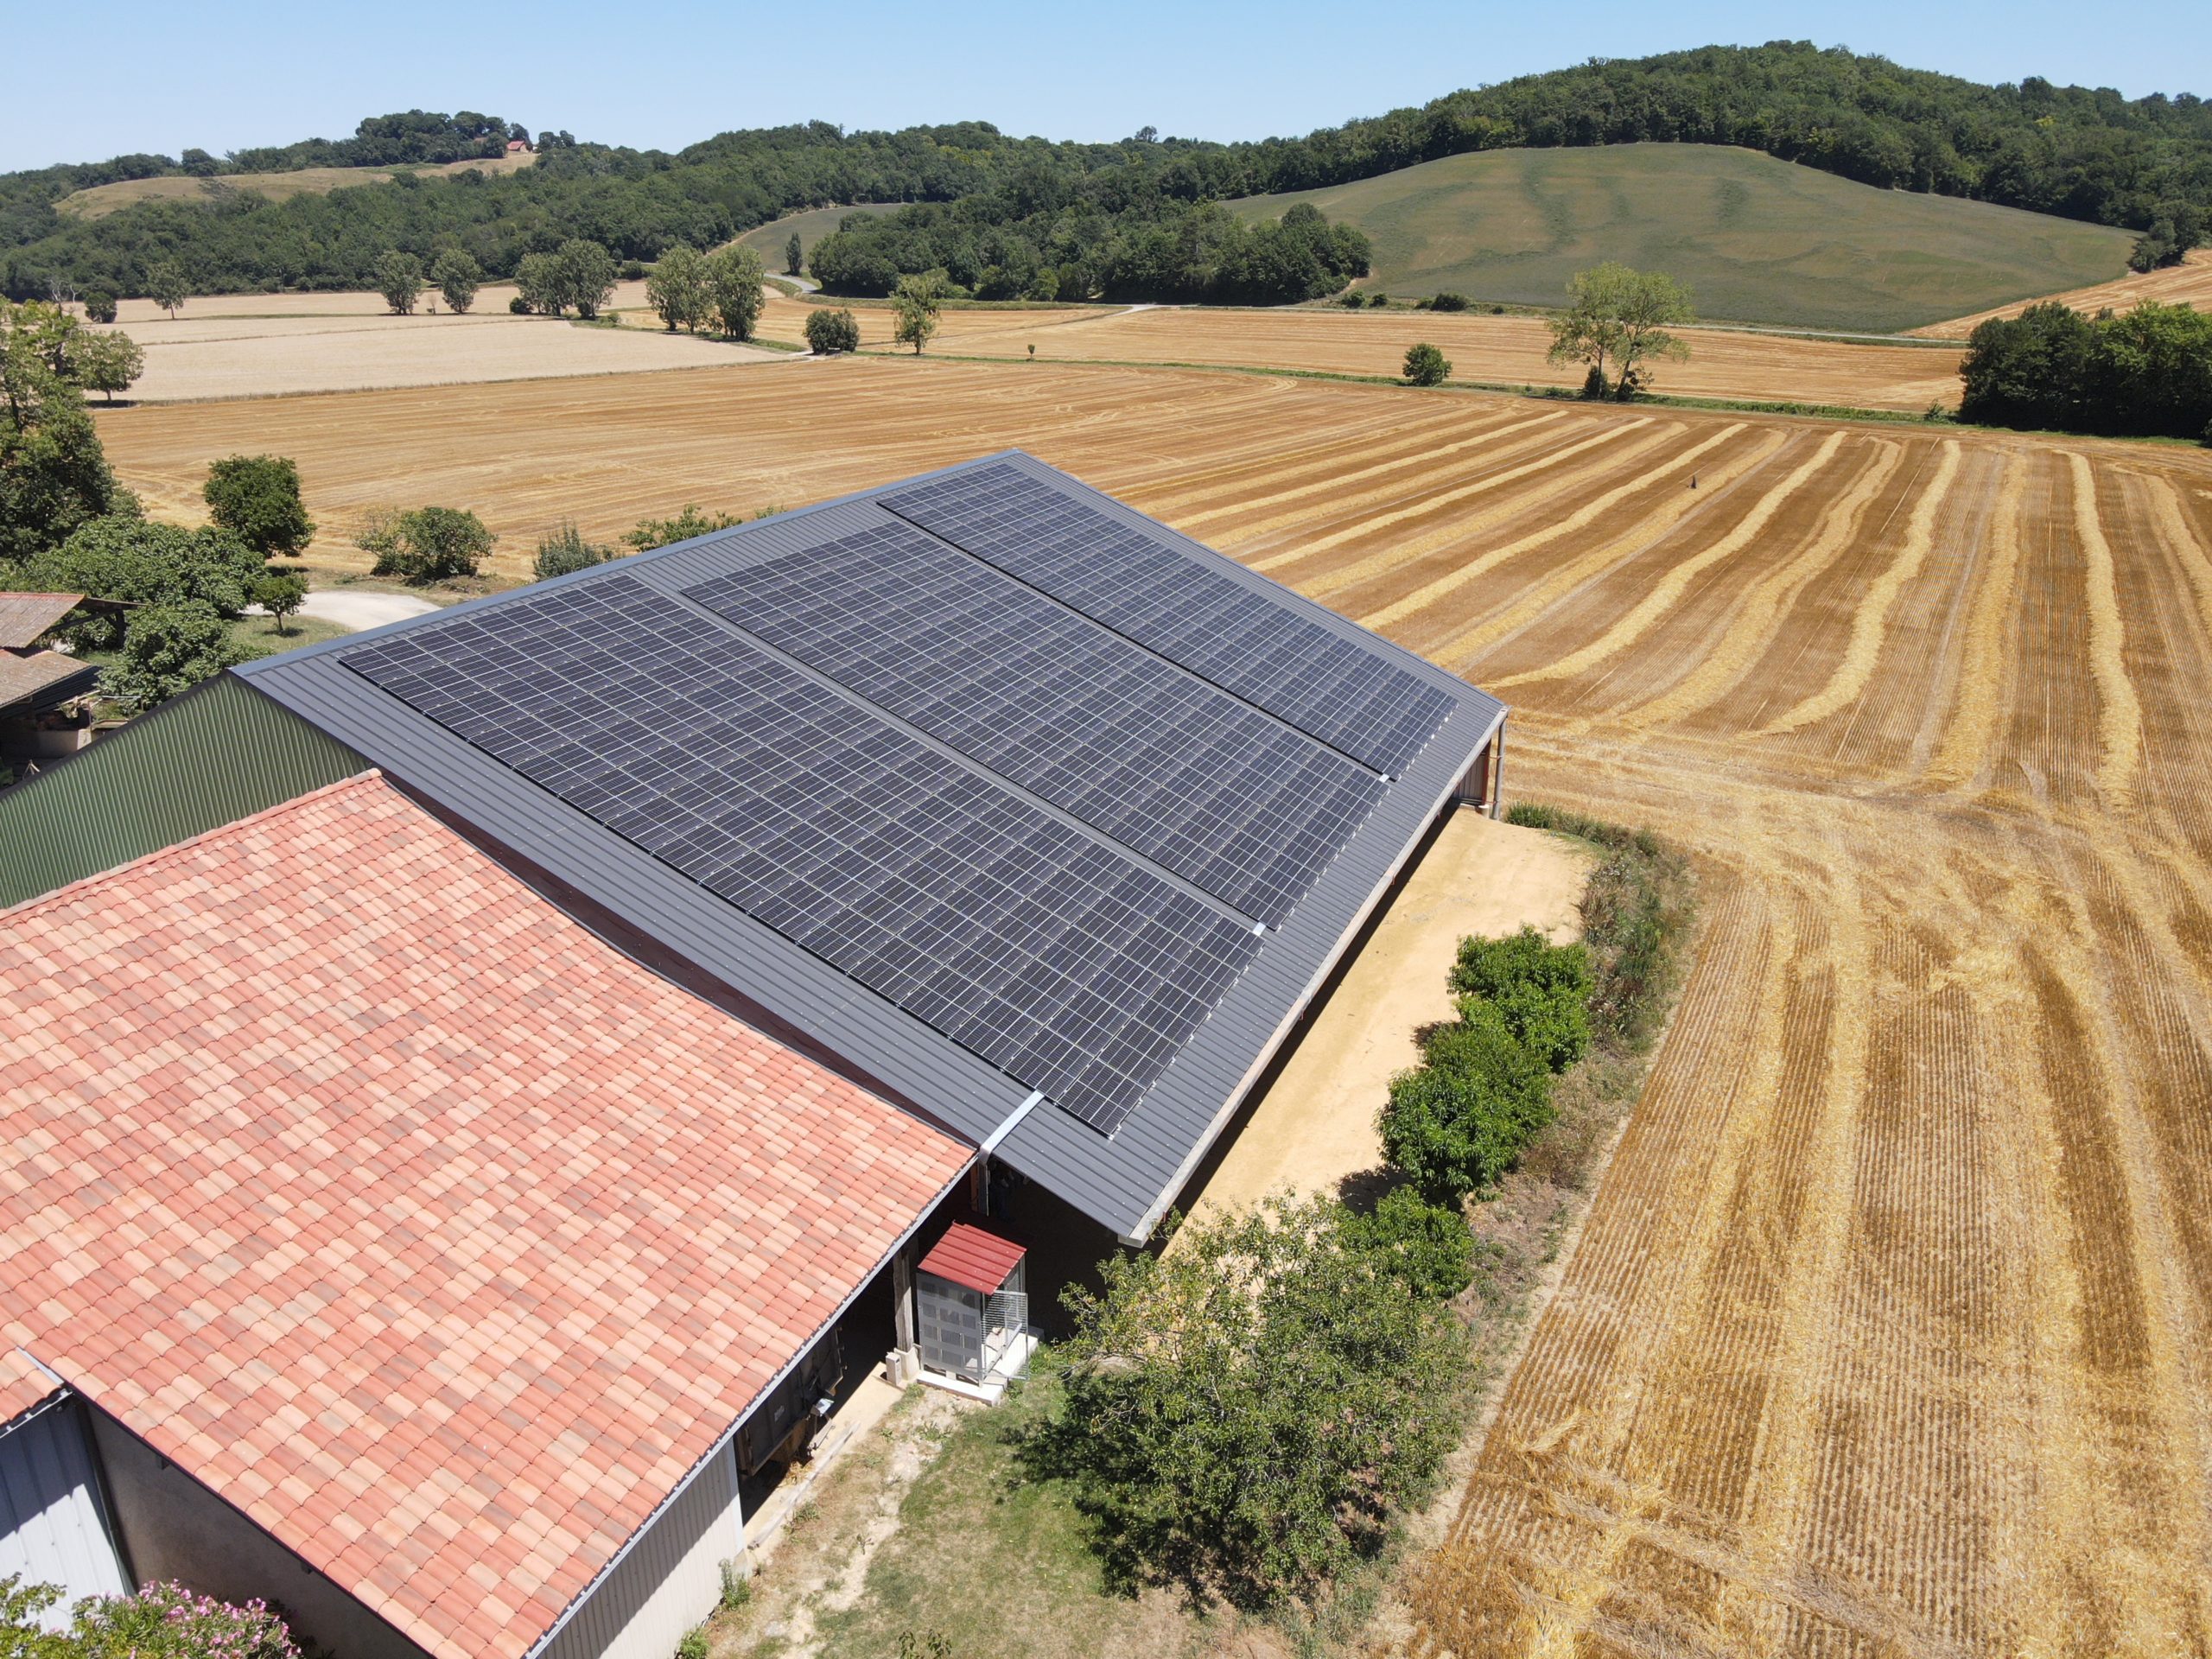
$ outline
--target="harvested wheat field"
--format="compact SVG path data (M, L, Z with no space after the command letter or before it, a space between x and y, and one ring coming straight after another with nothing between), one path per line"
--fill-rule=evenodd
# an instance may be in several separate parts
M2034 304L2056 301L2091 315L2102 308L2126 309L2145 298L2167 303L2186 303L2199 310L2212 310L2212 247L2190 251L2182 264L2146 273L2132 273L2110 282L2020 302L1910 331L1916 334L1944 339L1962 339L1976 324L1991 317L2013 317Z
M1426 340L1446 352L1456 379L1495 385L1579 387L1582 371L1546 362L1551 337L1541 318L1525 316L1329 309L1148 307L1085 311L1056 308L1026 311L946 310L930 350L946 354L1023 359L1033 343L1039 359L1277 368L1397 378L1408 346ZM1663 393L1717 399L1802 403L1920 413L1935 403L1955 407L1959 393L1957 353L1924 346L1860 344L1733 331L1690 329L1690 359L1656 365L1654 388ZM796 339L803 302L772 301L764 331ZM859 308L864 346L887 345L893 314L880 308Z
M1703 868L1707 938L1668 1040L1399 1637L1416 1655L2177 1655L2212 1639L2212 454L1656 409L1605 409L1255 377L870 361L741 371L119 412L101 423L120 472L162 510L188 513L207 458L246 446L296 455L318 519L394 493L482 508L510 539L571 513L597 534L690 499L734 507L800 503L1017 442L1499 690L1514 706L1507 788L1655 827L1694 851ZM528 433L528 442L458 442L471 432Z

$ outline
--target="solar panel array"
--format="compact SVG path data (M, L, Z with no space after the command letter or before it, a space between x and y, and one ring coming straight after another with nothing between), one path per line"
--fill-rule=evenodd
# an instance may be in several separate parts
M1453 707L1449 695L1308 617L1040 482L1008 463L1000 461L880 497L881 505L1341 751L1392 777L1402 775Z
M1380 799L1384 785L1370 772L1005 575L897 522L747 567L686 590L689 597L1253 917L1277 925Z
M1258 949L1252 931L1130 860L629 575L609 575L414 628L342 654L347 667L1103 1132L1111 1133L1161 1073Z

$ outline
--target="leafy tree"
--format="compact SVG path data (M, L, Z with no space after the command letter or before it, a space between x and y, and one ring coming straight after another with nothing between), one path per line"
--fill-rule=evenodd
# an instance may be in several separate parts
M520 260L517 272L518 302L521 308L550 316L560 316L569 302L565 268L558 256L545 251L527 255Z
M1454 291L1445 290L1433 295L1428 302L1430 309L1441 312L1463 312L1468 309L1470 302L1466 296Z
M188 284L181 267L173 261L162 261L149 267L146 272L145 285L147 297L168 311L172 320L186 301L188 294Z
M804 274L802 239L798 232L794 229L787 240L785 250L785 274L796 276Z
M126 334L118 333L87 334L75 346L72 357L73 378L84 388L101 391L111 404L116 392L127 391L143 373L144 366L143 351Z
M759 254L738 243L723 249L703 262L705 283L712 313L723 335L743 341L752 338L765 302L764 287L766 274Z
M228 531L264 556L300 557L311 541L315 527L305 512L296 464L288 457L243 454L228 456L211 463L202 494L214 524Z
M102 324L114 324L118 313L118 299L113 290L106 288L97 288L87 291L84 300L86 316L91 321Z
M937 330L942 306L950 289L949 278L942 270L901 277L893 294L898 317L893 337L899 344L912 344L918 356Z
M604 563L616 556L613 547L585 541L573 521L564 521L560 530L543 537L538 543L534 563L534 575L540 582Z
M213 606L199 600L146 606L133 613L123 639L120 662L103 673L102 688L105 694L140 714L245 659L252 653L233 644L224 620ZM130 1649L115 1649L119 1659Z
M2212 418L2212 317L2186 307L2145 302L2126 312L2091 319L2054 302L2031 307L2017 318L1986 321L1974 330L1961 368L1961 419L1999 425L2103 433L2196 436Z
M409 583L421 585L476 575L494 546L494 537L472 512L431 505L405 512L383 512L373 515L357 539L357 544L373 556L372 575L396 575Z
M664 519L645 518L623 537L635 550L645 551L732 527L744 522L740 516L723 512L705 512L695 504L687 503L677 516Z
M449 310L459 315L467 313L480 286L483 272L478 262L468 253L458 249L448 249L440 253L430 268L429 279L437 286Z
M697 251L679 242L664 251L646 280L647 301L671 332L680 327L693 332L711 309L704 262Z
M861 341L860 330L855 314L848 308L818 308L810 309L804 323L805 337L811 351L823 356L858 351Z
M60 544L82 526L105 515L137 512L137 502L114 480L79 387L55 370L50 354L49 308L33 303L16 306L0 300L0 563L27 559Z
M1491 1185L1509 1169L1529 1140L1550 1121L1550 1073L1543 1062L1516 1038L1501 1013L1487 1001L1468 998L1459 1020L1427 1033L1422 1065L1395 1077L1377 1122L1389 1165L1429 1193L1455 1199Z
M145 606L192 602L204 603L222 617L234 619L244 613L251 584L264 569L262 556L229 531L215 526L191 529L114 514L81 525L63 543L21 562L11 579L31 591L74 592ZM74 644L99 649L115 644L118 626L111 616L92 615L70 625L69 636Z
M1662 273L1642 273L1610 260L1589 270L1576 273L1570 282L1571 307L1548 324L1554 338L1548 359L1553 362L1585 362L1595 372L1600 392L1626 401L1647 385L1649 361L1661 357L1687 359L1688 345L1667 330L1695 321L1688 294L1678 283Z
M1073 1287L1064 1295L1076 1329L1059 1355L1067 1393L1061 1410L1024 1451L1034 1470L1071 1481L1078 1506L1092 1519L1115 1576L1124 1582L1166 1581L1249 1607L1319 1593L1338 1572L1382 1548L1394 1510L1427 1491L1464 1427L1460 1395L1468 1364L1465 1336L1435 1301L1408 1294L1401 1262L1348 1236L1344 1207L1330 1200L1272 1198L1252 1211L1185 1224L1170 1252L1121 1255L1101 1264L1102 1292Z
M563 244L556 256L560 264L562 296L565 303L575 308L582 318L594 319L612 292L617 276L616 263L608 250L596 241L576 238Z
M374 277L376 289L395 315L412 315L424 283L421 264L412 254L393 250L385 254L378 263Z
M1466 1288L1473 1278L1474 1239L1463 1215L1454 1209L1431 1203L1412 1186L1399 1186L1388 1192L1368 1214L1349 1213L1343 1224L1347 1241L1375 1255L1414 1297L1446 1300Z
M1411 346L1406 354L1403 365L1403 375L1408 384L1417 386L1433 386L1442 384L1452 373L1452 364L1434 344L1421 342Z
M286 620L302 608L308 591L305 579L292 572L271 569L256 577L248 590L249 601L276 620L279 633L287 632Z

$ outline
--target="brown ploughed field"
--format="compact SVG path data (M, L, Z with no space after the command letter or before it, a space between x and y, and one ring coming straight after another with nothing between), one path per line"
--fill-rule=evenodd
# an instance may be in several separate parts
M1910 330L1915 334L1940 339L1963 339L1976 324L1991 317L2014 317L2031 305L2056 301L2091 315L2105 308L2123 311L2145 298L2167 303L2187 303L2200 310L2212 309L2212 247L2190 251L2181 264L2140 274L2133 273L2111 282L2019 302L1965 317Z
M475 506L503 533L506 572L564 515L600 536L682 504L789 506L1019 443L1496 690L1513 705L1507 791L1653 826L1699 856L1707 933L1676 1017L1557 1294L1541 1318L1441 1548L1418 1578L1408 1644L1419 1655L2168 1656L2212 1643L2212 454L1664 409L1611 409L1220 374L868 360L116 412L100 422L118 469L159 511L193 518L207 459L243 448L296 456L317 518L334 528L376 499Z
M1551 335L1541 317L1475 314L1181 307L1020 310L947 309L929 350L945 354L1025 359L1032 343L1039 359L1261 367L1395 378L1408 346L1423 340L1440 346L1459 380L1511 386L1571 387L1581 385L1582 370L1546 362ZM1726 330L1689 329L1690 359L1656 364L1653 388L1660 393L1716 399L1795 403L1921 413L1936 402L1955 408L1959 393L1957 353L1923 346L1868 344ZM769 302L761 330L774 338L802 339L805 304L780 297ZM855 307L865 347L888 346L893 315L883 307Z

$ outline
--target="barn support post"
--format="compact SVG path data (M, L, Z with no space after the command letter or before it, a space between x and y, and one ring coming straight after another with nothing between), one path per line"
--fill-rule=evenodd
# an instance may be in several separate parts
M912 1265L909 1251L903 1247L892 1260L892 1283L894 1323L894 1348L885 1362L885 1379L899 1388L906 1386L918 1372Z
M1505 753L1505 721L1501 719L1490 747L1487 766L1489 788L1487 807L1489 817L1495 821L1502 817L1503 776Z

